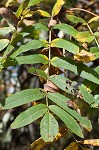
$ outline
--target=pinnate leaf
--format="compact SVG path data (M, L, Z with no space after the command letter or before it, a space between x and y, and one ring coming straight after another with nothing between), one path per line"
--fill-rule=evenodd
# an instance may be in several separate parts
M58 116L66 125L69 129L77 135L83 138L83 135L80 127L74 118L65 111L57 106L55 105L50 105L49 108L52 112Z
M48 112L49 113L46 113L42 119L40 124L40 128L41 136L45 142L52 142L58 133L58 122L57 121L52 114Z
M44 115L47 111L48 110L45 104L38 104L38 105L28 108L27 110L23 112L19 115L17 117L13 123L11 124L11 128L14 129L22 127L27 125L33 122Z
M14 94L13 94L5 99L5 104L3 108L4 109L10 109L24 104L38 100L43 98L44 97L43 92L40 91L40 89L28 89L26 90L25 90L18 92Z

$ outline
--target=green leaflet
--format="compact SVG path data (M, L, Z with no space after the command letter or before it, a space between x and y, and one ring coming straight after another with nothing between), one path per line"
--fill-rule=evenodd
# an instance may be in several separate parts
M28 4L28 7L32 6L41 2L42 1L44 0L30 0Z
M85 26L87 22L83 19L79 17L72 15L68 15L67 13L66 17L69 18L67 19L74 23L79 23L80 22L84 24Z
M42 104L38 104L38 105L28 108L27 110L23 112L19 115L17 117L13 123L11 124L11 128L14 129L22 127L27 125L33 122L44 115L47 111L48 110L46 106L47 105Z
M48 112L47 112L42 119L40 123L40 130L41 136L45 142L52 142L58 133L58 123L56 119L55 119L53 115Z
M41 23L36 23L31 26L33 26L35 30L41 30L39 31L44 30L48 31L49 30L47 26Z
M4 28L0 28L0 35L5 35L13 31L12 30L10 27L2 27Z
M23 10L24 6L24 0L19 6L16 13L15 14L17 18L19 18Z
M44 78L46 81L47 77L47 76L45 72L39 69L37 69L33 67L32 67L28 69L28 72L37 76Z
M99 48L97 47L91 47L90 50L90 52L95 53L99 52Z
M59 75L53 75L49 77L49 80L51 80L55 85L57 85L61 90L66 91L68 93L73 95L78 94L76 93L76 89L75 89L77 84L76 82L72 82L67 78L63 76L59 76ZM66 82L70 82L70 84L67 83ZM70 84L72 84L70 85Z
M0 64L2 64L6 61L8 56L12 51L14 48L13 46L9 44L6 49L3 55L4 56L0 58Z
M91 105L92 108L99 108L99 94L94 96L95 102L92 104Z
M81 126L82 126L89 131L91 131L92 127L90 120L86 119L88 118L83 117L80 115L74 110L70 109L67 105L67 103L69 99L62 95L63 94L55 93L50 93L50 91L47 95L50 100L51 100L59 106L65 110L72 116L79 121Z
M94 69L88 67L82 63L78 63L73 60L72 60L69 58L62 58L54 57L53 59L52 57L51 63L53 66L66 69L71 71L75 73L77 75L81 76L83 78L93 82L97 84L99 84L99 77L96 71L94 71Z
M80 127L74 118L65 111L57 106L55 105L50 105L49 108L52 112L58 116L66 125L69 129L77 135L81 137L82 139L83 137L83 135Z
M5 99L5 104L3 108L4 109L10 109L21 105L35 101L43 98L44 96L42 92L41 93L40 89L28 89L26 90L25 90L18 92L14 94L13 94Z
M7 39L0 39L0 51L2 51L6 46L7 48L7 44L8 45L10 41Z
M79 88L85 102L87 102L89 105L95 102L95 100L93 96L87 91L85 86L83 85L82 84Z
M59 38L55 39L51 42L51 47L54 47L63 48L72 53L75 54L79 53L79 47L76 45L66 40Z
M34 54L36 55L32 55L24 56L17 57L14 59L13 60L10 56L9 59L4 63L4 67L12 66L16 65L27 64L33 64L37 63L48 64L48 60L47 56L40 54Z
M84 42L82 43L86 42L90 43L91 42L94 40L94 36L92 35L91 34L89 31L85 31L81 32L78 32L78 33L75 38L78 40L76 41Z
M58 29L64 32L65 33L66 33L74 37L76 37L76 36L78 33L78 31L71 26L67 24L61 23L62 24L58 24L53 27L53 29Z
M11 56L11 58L14 58L20 54L24 52L26 52L30 50L34 50L38 49L42 47L46 47L46 42L45 41L37 40L33 40L29 42L24 45L21 45L18 50L15 51Z
M83 83L86 87L90 89L90 93L91 92L96 89L98 85L92 82L93 81L84 80ZM99 76L99 66L94 69L97 73Z
M18 64L32 64L37 63L48 64L48 60L47 56L40 54L37 54L33 55L28 56L30 55L27 56L24 56L16 57L16 62L17 60Z

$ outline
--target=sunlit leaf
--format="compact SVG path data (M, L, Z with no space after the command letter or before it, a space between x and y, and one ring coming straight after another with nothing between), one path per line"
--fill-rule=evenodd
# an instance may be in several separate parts
M77 135L83 138L83 135L80 127L74 118L65 111L57 106L55 105L50 105L49 108L52 112L58 116L66 125L69 129Z
M13 31L12 30L10 27L2 27L4 28L0 28L0 35L5 35Z
M99 32L94 32L94 35L98 37L99 37Z
M72 15L68 15L67 13L66 17L69 18L67 19L74 23L79 23L80 22L86 25L87 22L83 19L79 17Z
M83 78L93 82L97 84L99 84L99 77L97 73L97 72L94 71L94 69L90 68L85 65L81 63L78 63L68 58L62 58L54 57L53 59L52 57L51 64L54 65L56 67L63 68L71 71L75 73L75 74L80 76L83 77Z
M5 104L3 108L6 109L10 109L24 104L38 100L43 98L44 96L42 92L41 93L40 89L28 89L26 90L25 90L18 92L14 94L13 94L5 99Z
M19 18L23 10L24 6L24 2L22 2L19 6L19 8L18 8L16 13L15 14L17 18Z
M37 11L41 16L46 17L50 17L50 14L47 12L43 10L37 10Z
M12 51L14 48L13 46L9 44L6 49L3 55L4 56L0 58L0 64L2 64L6 61L8 56Z
M76 34L76 39L81 42L88 42L89 43L93 41L94 40L94 36L92 35L91 34L89 31L85 31L81 32L78 32L77 36Z
M0 39L0 51L2 51L6 46L7 48L7 44L8 45L10 41L7 39Z
M79 53L79 47L76 45L64 39L58 38L56 39L54 39L51 44L51 47L54 47L63 48L72 53L75 54Z
M54 6L52 10L52 15L53 17L57 15L60 11L63 4L65 3L64 0L57 0L57 1Z
M76 37L78 33L78 31L71 26L67 24L61 23L62 24L58 24L53 27L54 29L58 29L64 32L65 33L66 33L74 37Z
M48 113L45 114L41 121L40 126L40 130L41 136L45 142L52 142L58 133L58 122L57 121L52 114L48 112Z
M48 110L46 106L47 105L42 104L38 104L38 105L28 108L27 110L23 112L19 115L17 117L13 123L11 124L11 128L14 129L22 127L27 125L33 122L44 115L47 111Z
M41 2L42 1L44 0L30 0L28 4L28 7L32 6Z
M76 60L87 63L92 61L96 59L96 55L90 52L84 51L86 50L81 50L81 52L75 55L74 56L74 60Z

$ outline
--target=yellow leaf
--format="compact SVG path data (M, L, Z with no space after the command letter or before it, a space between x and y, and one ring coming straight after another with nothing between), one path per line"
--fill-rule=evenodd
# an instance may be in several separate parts
M78 148L78 143L76 142L73 142L71 143L70 144L66 149L63 150L78 150L79 146Z
M52 10L52 17L56 16L60 11L63 4L65 3L64 0L57 0L57 1L54 6Z
M90 19L88 23L92 23L90 22L97 21L99 18L99 16L95 16L97 17L92 17L94 18Z
M99 146L99 139L88 139L90 140L85 140L80 143L93 146Z
M47 12L43 10L37 10L38 13L44 17L50 17L50 14Z
M77 41L84 42L88 42L89 43L93 41L94 40L94 36L92 35L91 34L89 31L85 31L81 32L78 32L78 34L76 36Z
M74 56L74 60L78 60L78 61L87 63L91 61L95 60L96 57L95 56L93 53L85 51L86 50L81 50L81 52L75 55Z

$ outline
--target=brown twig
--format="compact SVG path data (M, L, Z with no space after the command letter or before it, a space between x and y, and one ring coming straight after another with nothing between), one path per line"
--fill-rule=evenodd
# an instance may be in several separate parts
M99 15L92 13L94 12L91 12L87 10L79 8L71 8L70 11L74 11L75 10L79 11L83 11L91 14L92 15L97 17Z

